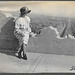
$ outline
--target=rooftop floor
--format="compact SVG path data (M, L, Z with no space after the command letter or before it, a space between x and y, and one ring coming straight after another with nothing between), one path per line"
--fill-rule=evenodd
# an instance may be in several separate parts
M0 72L7 73L52 73L56 72L54 73L58 72L56 73L61 72L65 72L63 73L67 72L71 72L69 73L75 72L75 69L71 70L70 70L73 65L73 69L74 68L75 64L75 56L60 55L50 54L35 53L27 52L28 60L21 59L17 58L14 54L14 52L10 52L10 50L4 50L6 52L1 52L2 50L0 50L0 68Z

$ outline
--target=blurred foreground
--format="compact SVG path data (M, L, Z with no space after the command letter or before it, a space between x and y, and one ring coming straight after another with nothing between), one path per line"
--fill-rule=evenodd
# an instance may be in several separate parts
M71 70L70 70L72 66L75 66L75 57L71 56L59 55L49 54L35 53L27 52L28 60L26 60L20 59L16 57L13 55L14 53L8 50L5 52L8 52L9 55L1 53L0 54L0 73L55 73L53 72L58 73L63 73L61 72L66 73L64 72L69 73L75 73L75 69ZM13 56L10 56L11 55Z

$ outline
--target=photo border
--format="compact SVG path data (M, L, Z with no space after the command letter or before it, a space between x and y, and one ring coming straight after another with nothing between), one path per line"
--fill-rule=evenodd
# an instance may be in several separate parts
M65 73L61 72L62 73L57 73L53 72L55 73L0 73L0 75L75 75L75 73L67 73L69 72ZM75 1L75 0L0 0L1 1Z

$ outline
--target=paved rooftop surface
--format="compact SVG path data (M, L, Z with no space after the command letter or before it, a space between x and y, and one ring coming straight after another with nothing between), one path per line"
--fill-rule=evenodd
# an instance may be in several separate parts
M14 54L14 52L10 52L10 50L3 50L5 51L0 50L0 72L2 72L7 73L5 72L10 73L48 73L61 72L65 72L63 73L68 72L75 72L75 70L70 70L72 66L75 66L75 56L60 55L50 54L35 53L27 52L28 60L21 59L17 58Z

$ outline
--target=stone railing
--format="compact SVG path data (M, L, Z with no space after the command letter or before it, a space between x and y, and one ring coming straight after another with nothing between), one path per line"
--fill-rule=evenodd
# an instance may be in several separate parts
M14 18L12 17L6 17L4 14L0 13L0 49L7 49L16 50L16 47L18 43L18 41L15 37L13 33L14 29L14 21L13 23Z

